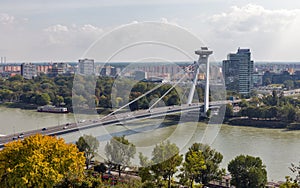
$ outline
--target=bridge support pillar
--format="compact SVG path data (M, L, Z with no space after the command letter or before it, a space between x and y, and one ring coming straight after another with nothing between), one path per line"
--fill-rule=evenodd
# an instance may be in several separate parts
M195 72L193 83L188 97L188 102L186 103L191 104L192 102L192 100L194 96L196 85L197 85L198 75L200 71L200 66L201 64L205 64L206 66L206 76L205 74L206 80L205 87L204 106L204 113L206 113L208 111L209 107L209 64L208 57L214 52L205 47L201 47L201 49L194 52L199 56L199 58L197 64L197 68Z

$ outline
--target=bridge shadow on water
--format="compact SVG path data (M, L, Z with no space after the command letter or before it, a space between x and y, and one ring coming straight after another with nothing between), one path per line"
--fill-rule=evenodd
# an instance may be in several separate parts
M127 136L148 132L151 133L151 131L155 131L155 130L172 126L174 126L178 125L180 118L180 116L178 115L169 115L167 116L166 116L163 122L158 125L146 125L141 127L133 128L132 129L128 127L133 127L143 123L144 122L132 123L126 124L112 125L115 126L123 126L123 127L128 130L117 131L119 132L114 132L107 134L99 136L97 136L97 138L100 142L103 141L107 141L111 139L113 137L119 137L124 135ZM153 119L157 119L155 118L150 118Z

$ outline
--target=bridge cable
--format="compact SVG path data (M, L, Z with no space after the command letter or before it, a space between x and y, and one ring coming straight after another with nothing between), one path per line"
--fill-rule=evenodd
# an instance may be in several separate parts
M187 76L186 75L185 73L184 76L179 80L166 92L156 101L154 102L156 103L152 104L152 106L147 109L150 110L160 101L161 101L161 99L167 95L172 89L173 91L173 88L177 86L179 83L180 81L181 83L182 79L183 79Z
M142 95L133 100L114 111L105 116L101 118L100 117L100 121L112 115L128 106L133 103L137 101L143 97L147 95L160 87L166 84L168 82L163 82L153 88ZM181 74L182 72L186 73L186 72L183 68L181 71L174 75L176 76L177 74ZM184 73L183 79L186 75ZM181 77L180 81L182 79Z

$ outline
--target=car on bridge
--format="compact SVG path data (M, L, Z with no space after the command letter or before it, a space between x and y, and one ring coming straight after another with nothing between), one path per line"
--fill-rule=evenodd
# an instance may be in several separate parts
M24 133L22 133L17 137L20 138L24 138Z

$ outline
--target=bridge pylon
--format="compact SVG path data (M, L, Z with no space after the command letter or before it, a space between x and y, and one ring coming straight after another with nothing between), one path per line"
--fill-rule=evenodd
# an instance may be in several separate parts
M195 51L195 54L199 55L199 58L197 62L196 63L196 70L193 72L195 73L193 83L188 96L187 104L191 104L195 93L195 89L197 84L198 79L198 75L200 71L200 66L201 64L205 64L206 66L206 73L205 77L206 77L205 87L204 106L204 114L205 112L205 115L209 108L209 63L208 58L213 52L213 51L208 49L208 47L201 47L201 49Z

